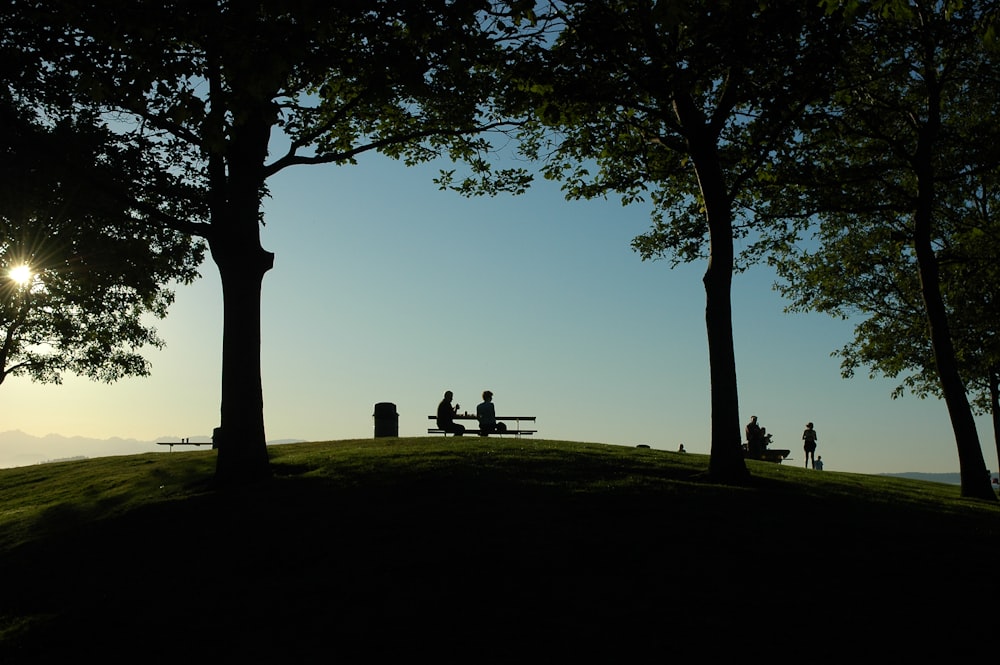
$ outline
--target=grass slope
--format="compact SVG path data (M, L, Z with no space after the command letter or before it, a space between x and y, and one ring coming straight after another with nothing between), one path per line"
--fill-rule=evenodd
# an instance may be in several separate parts
M275 479L260 487L221 492L211 489L215 453L202 451L106 458L0 470L0 664L100 658L106 662L379 662L432 658L448 662L640 662L696 653L702 663L751 654L790 663L817 652L822 663L838 654L897 660L994 652L991 595L1000 506L960 499L955 486L876 476L811 471L792 466L749 462L754 482L741 488L706 481L707 456L617 446L556 441L436 437L291 444L269 448Z

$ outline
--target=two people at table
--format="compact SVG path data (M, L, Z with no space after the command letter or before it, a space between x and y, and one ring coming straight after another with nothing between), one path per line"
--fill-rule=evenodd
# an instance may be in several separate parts
M495 407L492 401L493 395L492 391L486 390L483 394L483 402L478 405L476 411L476 417L479 422L480 436L486 436L491 433L501 433L507 430L505 423L496 421ZM438 428L458 436L463 435L466 430L464 426L454 421L460 405L456 403L452 405L453 395L452 391L446 391L442 400L438 406L436 420Z
M758 419L755 414L751 418L745 429L748 457L755 459L760 459L767 447L771 442L772 436L765 431L767 430L758 424Z

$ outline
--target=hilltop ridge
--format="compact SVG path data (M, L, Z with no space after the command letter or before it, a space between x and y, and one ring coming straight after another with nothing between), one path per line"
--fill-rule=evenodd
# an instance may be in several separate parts
M52 433L41 436L35 436L19 430L0 431L0 468L11 468L72 459L85 459L156 452L161 453L166 451L167 447L156 443L162 441L179 441L184 438L201 443L211 443L212 439L210 435L163 435L151 441L115 437L104 439L79 436L67 436ZM301 439L278 439L269 441L267 445L276 445L301 442Z
M526 659L640 662L658 654L701 654L701 660L754 659L785 662L822 642L823 656L864 654L874 660L907 659L937 645L955 651L957 634L985 635L994 627L990 612L956 611L955 601L972 588L984 592L1000 534L1000 505L961 499L955 487L896 478L811 470L751 461L752 481L738 486L719 485L706 476L708 456L614 445L538 440L427 437L306 443L274 448L271 480L252 487L212 489L213 456L205 450L0 470L0 570L11 571L0 595L0 662L29 663L141 655L144 662L204 661L312 662L331 657L348 662L415 661L431 655L437 662L521 662Z

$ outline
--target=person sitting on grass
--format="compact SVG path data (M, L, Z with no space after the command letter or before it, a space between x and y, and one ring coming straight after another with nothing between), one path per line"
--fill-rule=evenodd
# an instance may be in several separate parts
M456 436L462 436L465 432L466 427L453 421L459 407L457 403L452 407L453 392L449 390L444 393L444 397L438 406L436 418L437 427L447 433L452 433Z

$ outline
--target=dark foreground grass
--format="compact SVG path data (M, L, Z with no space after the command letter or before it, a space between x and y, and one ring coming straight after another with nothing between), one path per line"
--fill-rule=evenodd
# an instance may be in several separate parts
M388 662L667 662L686 656L699 663L760 656L779 662L963 661L967 656L995 654L995 574L1000 506L960 499L954 486L750 462L754 482L743 488L713 484L706 480L707 456L607 445L469 437L365 440L276 446L270 449L275 478L264 486L215 492L211 487L214 452L180 452L100 459L0 470L0 663L85 661L201 663Z

